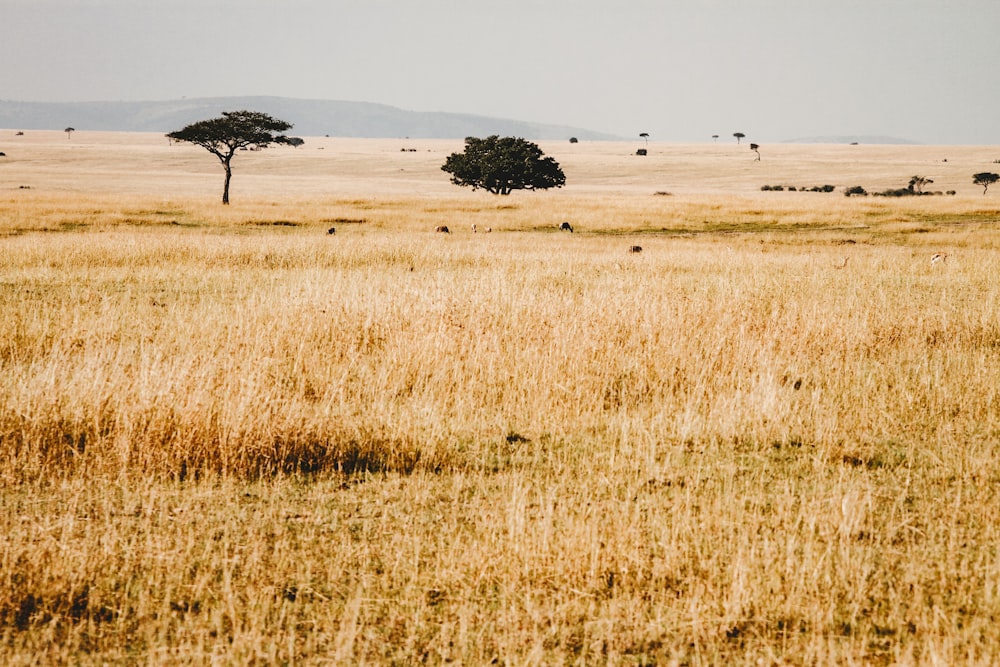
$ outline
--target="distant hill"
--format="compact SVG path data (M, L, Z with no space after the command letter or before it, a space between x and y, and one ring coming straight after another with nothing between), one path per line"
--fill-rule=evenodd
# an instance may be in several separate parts
M0 127L18 130L62 130L70 126L79 131L171 132L196 121L217 116L223 111L247 109L267 113L293 124L291 135L372 138L459 138L496 134L535 139L567 139L573 135L582 140L617 140L621 137L570 127L455 113L409 111L386 105L360 102L313 100L263 96L245 97L196 98L167 101L121 102L109 101L64 103L0 101Z
M813 143L840 144L887 144L910 145L919 145L921 143L900 138L887 136L858 136L847 135L843 136L819 136L793 139L784 141L781 143L800 143L804 144Z

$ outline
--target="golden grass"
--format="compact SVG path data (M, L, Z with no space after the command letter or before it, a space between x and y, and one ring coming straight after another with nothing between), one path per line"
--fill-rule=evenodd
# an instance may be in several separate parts
M1000 456L1000 298L996 193L982 197L970 174L988 169L996 150L964 147L774 146L755 164L746 146L653 146L645 159L624 144L542 145L567 169L567 189L497 198L452 187L438 167L462 142L308 139L306 147L240 155L234 163L233 206L220 206L221 170L210 155L145 135L28 134L0 166L0 622L0 663L121 663L800 664L994 664L1000 655ZM759 192L760 184L901 186L918 173L958 196L851 200L839 193ZM572 220L576 234L555 231L561 220Z

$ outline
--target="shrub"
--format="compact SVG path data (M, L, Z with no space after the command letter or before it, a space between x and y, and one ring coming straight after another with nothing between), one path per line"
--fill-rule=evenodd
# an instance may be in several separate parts
M907 187L907 188L890 189L877 193L872 193L878 196L894 197L927 196L939 195L943 194L939 191L933 192L921 192L913 190Z
M854 195L861 196L867 196L868 194L866 190L860 185L856 185L845 189L845 196L849 197Z

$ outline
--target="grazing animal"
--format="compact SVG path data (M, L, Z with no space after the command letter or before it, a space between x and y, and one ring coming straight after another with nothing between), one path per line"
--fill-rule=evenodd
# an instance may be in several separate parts
M485 233L491 233L492 229L491 227L487 227L485 230Z
M472 224L471 229L473 233L477 233L477 226L474 222L474 224Z
M941 252L933 254L930 261L931 265L934 265L940 263L946 262L948 257L947 253Z
M446 226L442 225L436 227L435 232L439 233L443 233L450 234L450 229Z
M563 221L559 226L559 230L562 231L568 231L572 233L574 231L572 226L571 225L568 221Z
M333 235L336 233L336 229L333 227L332 227L327 230L327 234L332 235Z
M629 247L628 252L632 254L642 253L642 247L638 245L634 245Z

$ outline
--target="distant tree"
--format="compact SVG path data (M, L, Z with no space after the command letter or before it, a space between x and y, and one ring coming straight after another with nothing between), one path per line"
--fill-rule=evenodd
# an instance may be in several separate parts
M750 149L757 154L756 160L754 161L760 161L759 145L755 143L751 143L750 145Z
M71 127L67 127L64 131L67 135L67 139L71 138L71 133L75 131L75 128Z
M743 133L741 132L737 132L732 135L736 138L737 138L738 144L740 143L741 139L747 136Z
M643 132L639 134L640 138L644 139L647 146L648 146L648 139L650 135L646 132Z
M507 195L514 190L535 190L562 187L565 183L565 176L557 162L552 157L546 157L536 144L521 138L492 136L484 138L466 137L464 152L449 155L441 169L451 175L451 182L460 186L469 186L475 190L481 188L494 194Z
M717 134L713 134L712 137L714 142L717 142L717 140L719 137L719 135Z
M578 143L578 138L576 137L570 137L569 142L569 143L574 144Z
M222 204L229 204L229 190L232 173L231 161L236 151L250 146L263 148L273 143L285 143L289 140L283 135L275 134L290 129L293 125L263 113L243 110L223 113L221 117L196 122L166 135L169 139L193 144L203 147L219 159L225 171L225 179Z
M933 183L933 180L920 176L914 176L909 180L908 189L918 194L922 194L922 188L926 185Z
M989 172L982 172L974 175L974 184L981 185L984 187L984 195L985 195L990 185L1000 180L1000 175Z
M302 146L305 142L302 138L298 137L287 137L281 142L296 148Z

